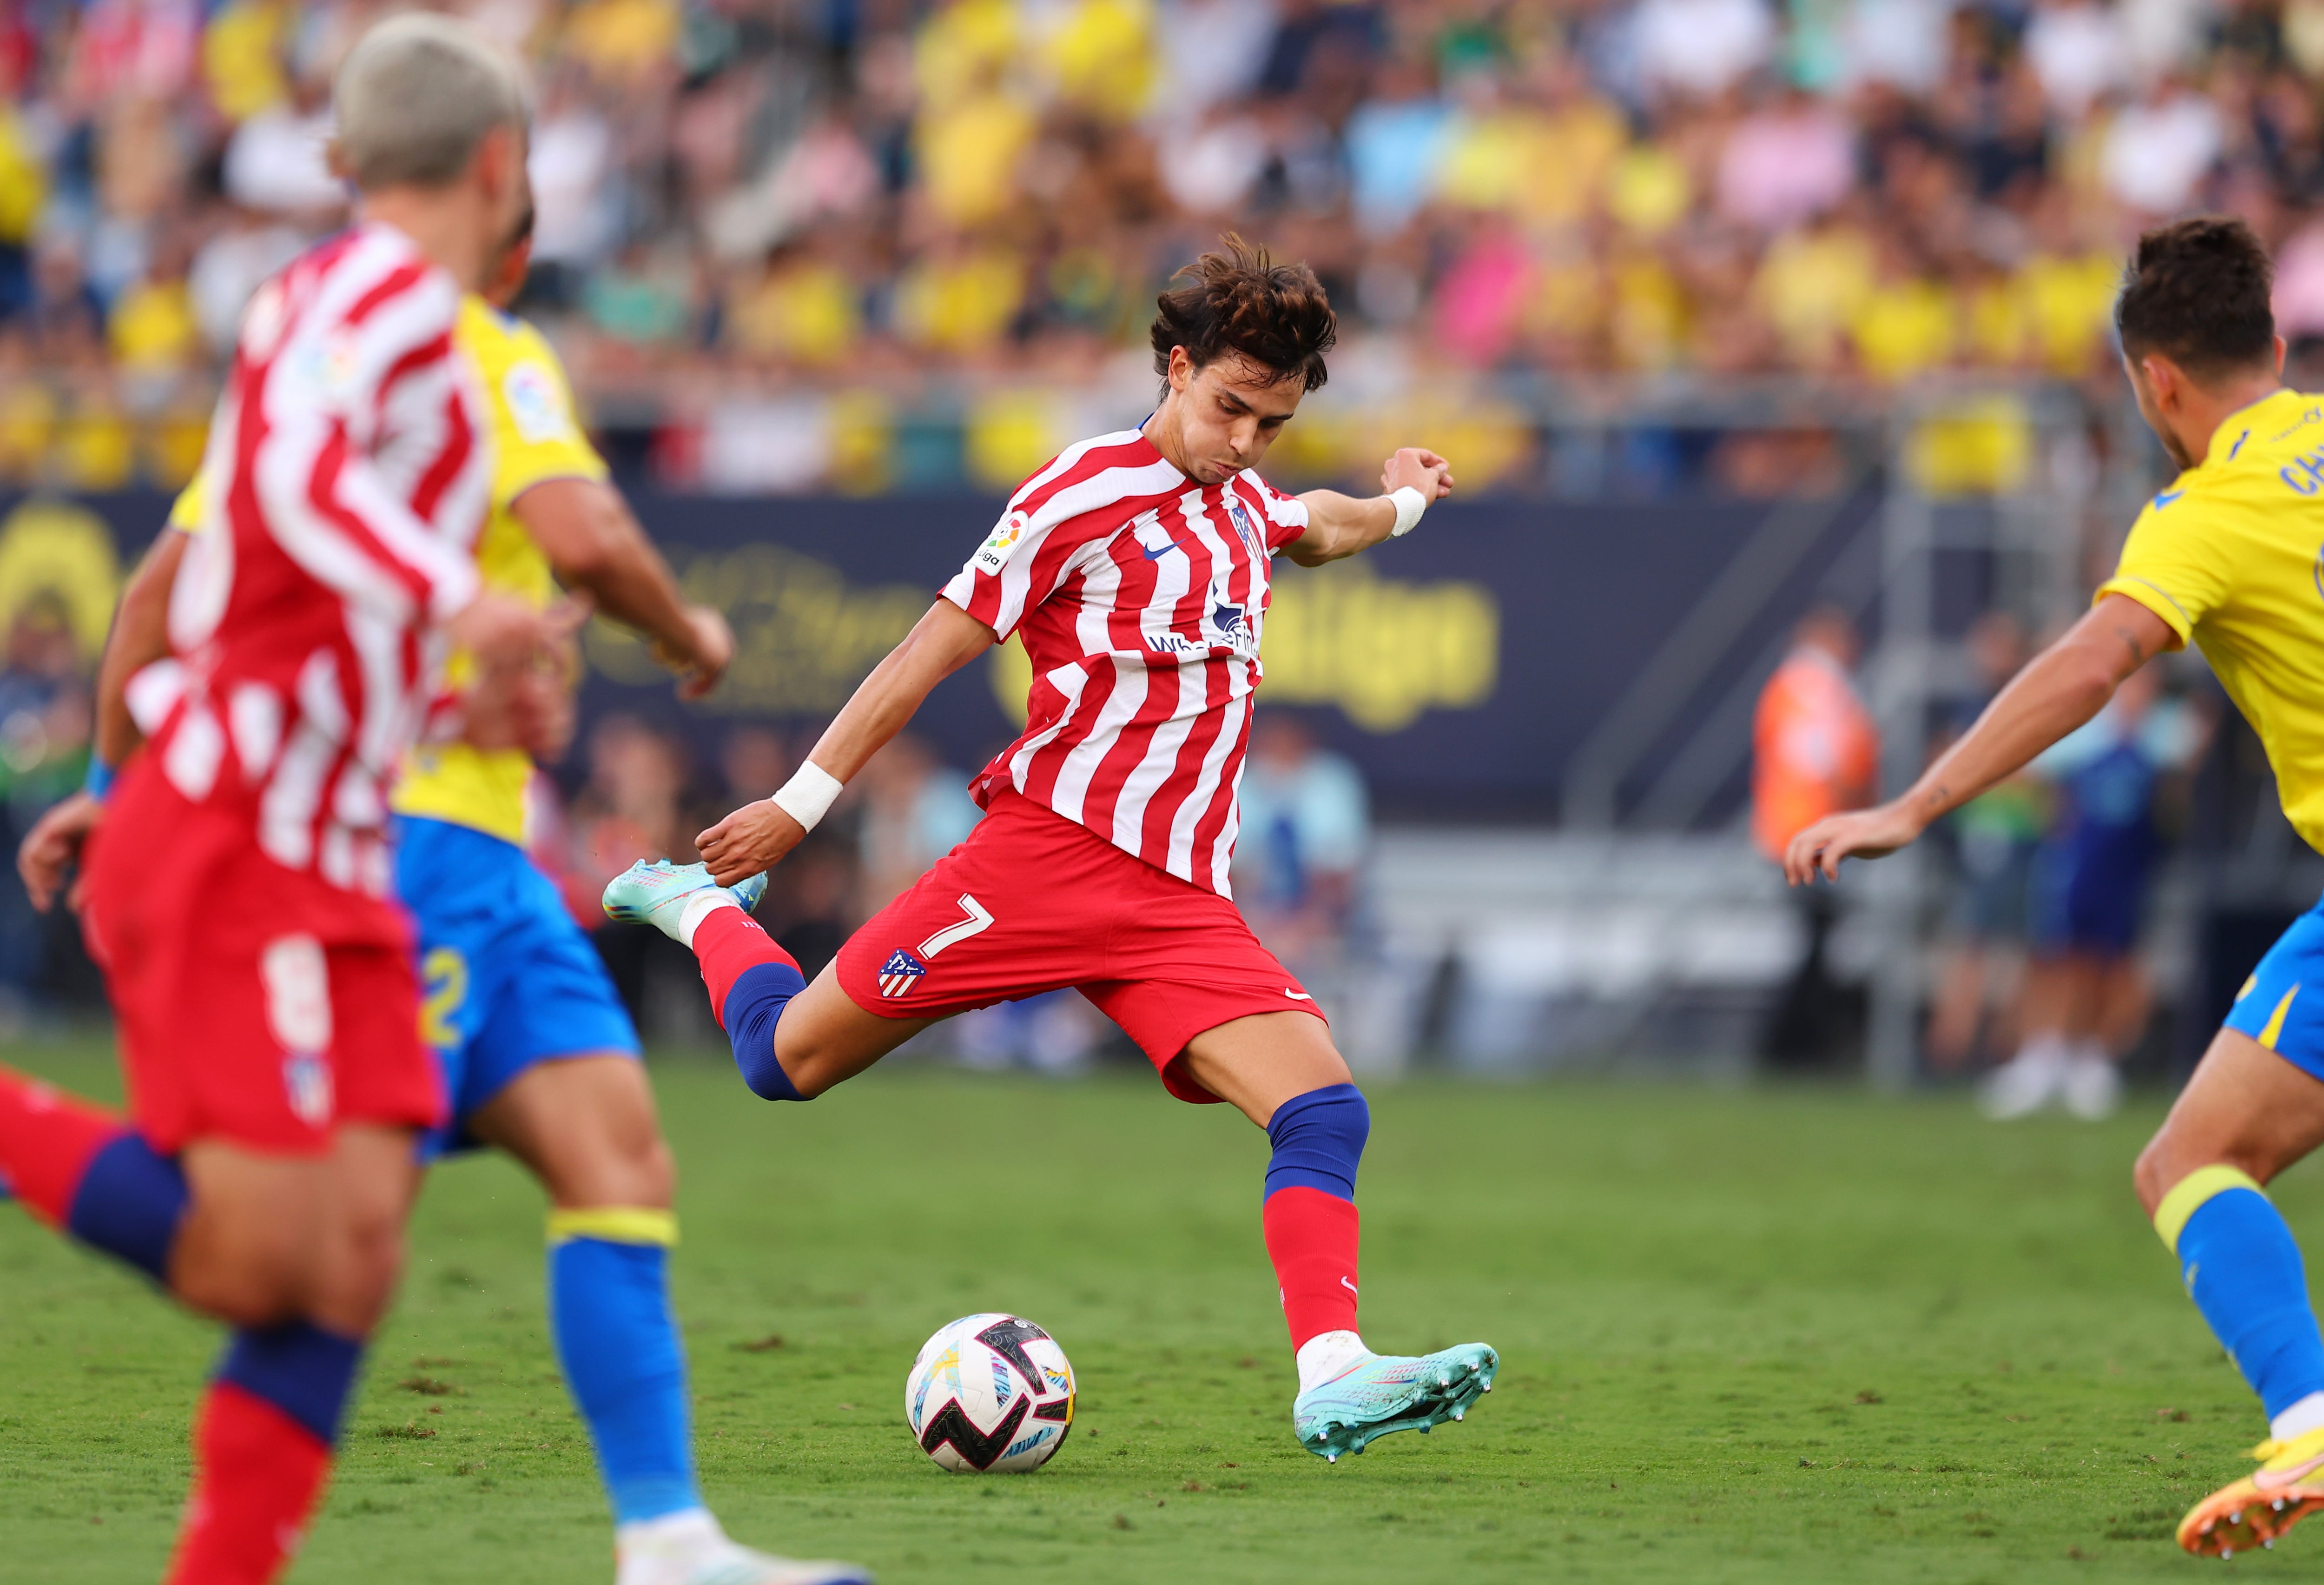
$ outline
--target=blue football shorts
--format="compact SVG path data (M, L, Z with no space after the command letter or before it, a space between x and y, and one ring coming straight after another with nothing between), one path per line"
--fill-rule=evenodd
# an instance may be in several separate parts
M2267 952L2244 985L2223 1025L2255 1039L2314 1078L2324 1080L2324 902L2300 916Z
M396 889L417 923L423 1040L438 1060L450 1103L450 1121L427 1142L430 1156L474 1146L466 1121L520 1074L540 1062L602 1052L638 1056L639 1038L595 948L570 915L553 884L512 843L465 826L422 817L397 820Z

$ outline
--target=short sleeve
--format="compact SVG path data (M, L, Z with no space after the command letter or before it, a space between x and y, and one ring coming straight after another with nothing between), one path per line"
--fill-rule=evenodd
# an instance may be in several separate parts
M2116 573L2097 589L2093 601L2111 594L2125 596L2145 607L2171 627L2181 646L2191 642L2194 627L2226 598L2230 536L2207 531L2219 514L2218 506L2189 487L2160 495L2144 509L2126 541Z
M527 326L522 336L512 338L510 357L486 369L495 453L494 498L510 503L535 485L557 478L605 479L608 468L579 427L567 382L552 348Z
M1101 498L1094 506L1087 493L1072 488L1048 491L1024 486L960 572L943 588L942 595L1006 640L1029 612L1053 595L1093 544L1102 544L1121 520L1103 508L1112 497Z
M1302 537L1308 524L1308 511L1303 501L1277 490L1252 470L1244 470L1238 482L1249 486L1258 496L1267 521L1266 547L1270 554Z

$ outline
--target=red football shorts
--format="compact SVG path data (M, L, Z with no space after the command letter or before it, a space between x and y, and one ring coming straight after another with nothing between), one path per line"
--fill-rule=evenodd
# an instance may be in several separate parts
M437 1066L420 1040L410 923L392 902L333 888L313 875L290 871L257 848L250 813L188 803L145 755L123 774L88 856L88 893L83 928L111 992L133 1121L157 1150L169 1154L208 1139L278 1155L322 1154L343 1122L427 1128L438 1123L445 1105Z
M1148 864L1018 792L1003 789L973 834L850 938L836 959L840 985L859 1007L893 1018L937 1018L1069 987L1076 988L1141 1047L1172 1093L1191 1102L1218 1098L1173 1071L1171 1064L1195 1035L1238 1017L1291 1010L1324 1016L1304 987L1254 936L1232 902Z

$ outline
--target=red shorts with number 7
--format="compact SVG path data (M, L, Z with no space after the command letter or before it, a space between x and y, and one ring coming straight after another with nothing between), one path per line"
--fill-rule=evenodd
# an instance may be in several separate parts
M1254 936L1232 902L1148 864L1030 800L1003 789L972 835L854 934L836 959L840 985L864 1011L894 1019L941 1017L1069 987L1076 988L1139 1043L1174 1095L1198 1103L1218 1098L1169 1068L1194 1035L1241 1016L1291 1010L1323 1016L1305 989Z

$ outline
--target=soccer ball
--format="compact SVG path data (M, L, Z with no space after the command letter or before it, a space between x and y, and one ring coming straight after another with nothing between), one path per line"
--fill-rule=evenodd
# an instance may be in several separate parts
M946 1470L1028 1472L1047 1462L1062 1445L1070 1430L1076 1402L1074 1372L1061 1348L1042 1328L1016 1316L990 1312L972 1315L943 1326L921 1349L907 1378L905 1401L908 1426L922 1450Z

